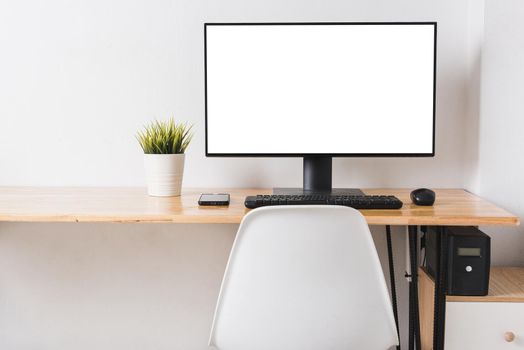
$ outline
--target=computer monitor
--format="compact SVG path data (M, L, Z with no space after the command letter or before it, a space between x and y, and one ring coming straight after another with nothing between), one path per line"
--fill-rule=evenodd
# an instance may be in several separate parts
M355 22L351 23L208 23L204 25L205 63L206 155L210 157L304 157L304 192L332 192L331 170L332 157L432 157L435 152L435 86L436 64L436 22L390 22L370 23Z

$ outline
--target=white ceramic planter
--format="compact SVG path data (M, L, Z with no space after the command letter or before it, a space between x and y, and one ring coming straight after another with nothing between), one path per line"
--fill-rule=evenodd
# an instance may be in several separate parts
M180 196L182 184L184 167L185 154L144 154L144 158L145 170L147 182L148 194L152 196L160 196L164 197L169 196Z

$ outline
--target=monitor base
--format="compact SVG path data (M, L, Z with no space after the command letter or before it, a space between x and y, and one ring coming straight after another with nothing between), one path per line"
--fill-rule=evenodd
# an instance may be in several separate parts
M360 189L352 188L334 188L330 190L325 191L311 190L306 190L302 188L273 188L273 194L278 195L304 195L319 194L342 195L347 195L360 196L365 195Z

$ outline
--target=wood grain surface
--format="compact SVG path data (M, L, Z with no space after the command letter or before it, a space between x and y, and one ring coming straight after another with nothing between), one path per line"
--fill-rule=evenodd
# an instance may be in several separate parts
M271 189L230 189L222 188L184 189L182 196L165 198L148 196L145 188L85 187L0 187L0 221L21 222L65 222L166 223L238 223L249 210L244 207L244 200L247 195L270 194ZM519 225L519 219L505 210L462 189L436 189L437 199L434 206L424 207L413 205L409 197L411 189L362 189L367 194L393 194L403 201L404 205L400 210L361 210L370 225ZM231 204L227 207L199 207L197 202L201 193L231 193Z

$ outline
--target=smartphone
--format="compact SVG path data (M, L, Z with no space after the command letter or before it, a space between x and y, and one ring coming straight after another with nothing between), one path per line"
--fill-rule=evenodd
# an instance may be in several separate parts
M198 203L199 205L204 206L225 206L229 205L230 199L230 194L204 193L200 196Z

